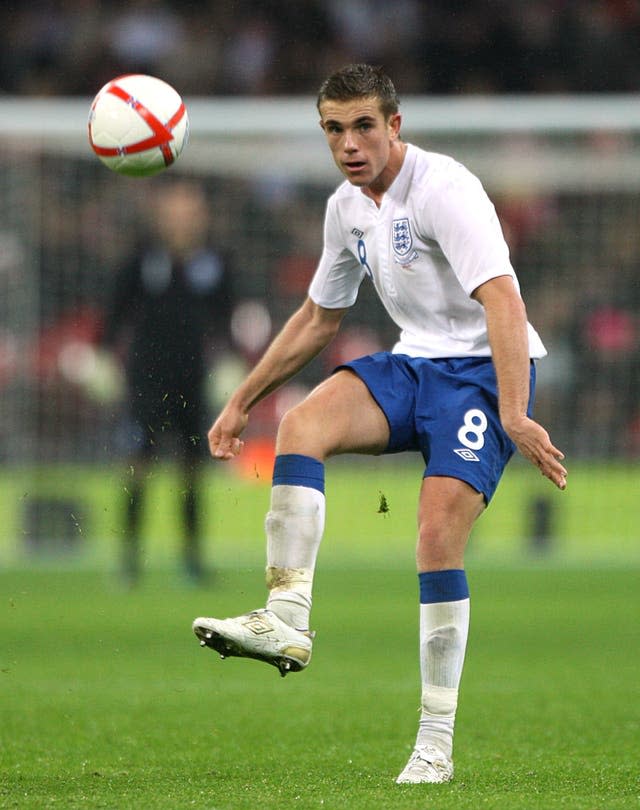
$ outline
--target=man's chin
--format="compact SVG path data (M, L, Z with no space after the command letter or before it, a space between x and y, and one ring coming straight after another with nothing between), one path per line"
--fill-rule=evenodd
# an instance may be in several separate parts
M346 178L350 184L356 187L361 187L359 188L366 187L369 183L368 178L347 174Z

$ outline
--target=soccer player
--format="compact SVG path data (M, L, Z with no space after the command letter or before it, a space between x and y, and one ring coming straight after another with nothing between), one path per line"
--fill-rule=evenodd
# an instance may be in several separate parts
M392 350L346 362L284 416L278 428L270 510L266 516L268 601L265 608L229 619L197 618L192 625L200 641L223 655L252 657L276 665L282 674L307 667L313 650L309 625L314 569L324 521L324 461L341 453L380 454L420 450L426 465L419 495L417 552L420 604L421 713L415 748L397 783L439 783L451 780L454 723L469 622L469 593L464 568L464 552L471 527L491 499L503 469L516 448L561 490L567 485L562 453L553 445L546 430L531 418L536 359L546 354L541 340L529 323L495 210L477 178L452 158L422 150L402 141L398 100L392 82L379 68L352 64L331 75L319 89L320 124L337 167L346 179L327 202L323 252L307 297L227 403L208 434L212 457L227 460L242 451L241 435L252 407L302 368L333 339L365 278L370 280L401 335Z
M195 582L204 576L200 531L198 487L207 426L203 403L205 375L216 351L226 343L232 306L231 272L226 256L209 241L210 207L205 191L198 183L173 178L157 187L150 207L152 232L117 275L105 320L104 345L113 348L126 337L126 367L130 408L127 438L131 474L126 481L124 506L125 520L122 572L127 584L136 584L141 574L140 529L149 464L170 448L179 462L183 482L179 494L184 537L183 560L185 575Z

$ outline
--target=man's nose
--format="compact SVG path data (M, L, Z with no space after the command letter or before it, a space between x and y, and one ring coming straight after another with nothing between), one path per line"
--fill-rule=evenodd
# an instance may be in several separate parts
M355 140L354 133L349 130L345 130L344 141L344 147L345 151L350 152L356 151L358 147Z

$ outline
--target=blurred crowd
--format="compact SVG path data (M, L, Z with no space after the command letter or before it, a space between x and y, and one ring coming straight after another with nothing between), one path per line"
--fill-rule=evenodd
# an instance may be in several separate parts
M0 93L28 95L92 95L112 77L128 71L158 74L175 85L183 95L265 95L314 93L324 74L349 61L370 61L384 65L405 94L636 92L640 86L640 3L636 0L528 0L522 3L511 0L293 0L136 0L126 3L103 0L36 0L0 4Z

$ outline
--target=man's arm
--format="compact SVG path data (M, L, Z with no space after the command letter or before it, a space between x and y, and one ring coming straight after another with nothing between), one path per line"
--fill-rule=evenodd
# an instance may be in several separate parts
M231 459L241 451L243 444L239 437L246 426L251 408L298 372L328 345L338 331L347 309L326 309L316 304L308 297L300 308L292 315L251 372L231 396L223 410L208 433L210 451L214 458L225 460Z
M500 276L482 284L473 292L473 297L483 305L486 315L488 332L498 383L500 417L503 427L521 453L560 489L565 489L567 472L560 462L565 456L551 443L547 430L526 415L529 396L529 370L530 362L528 345L527 320L525 306L510 276Z

